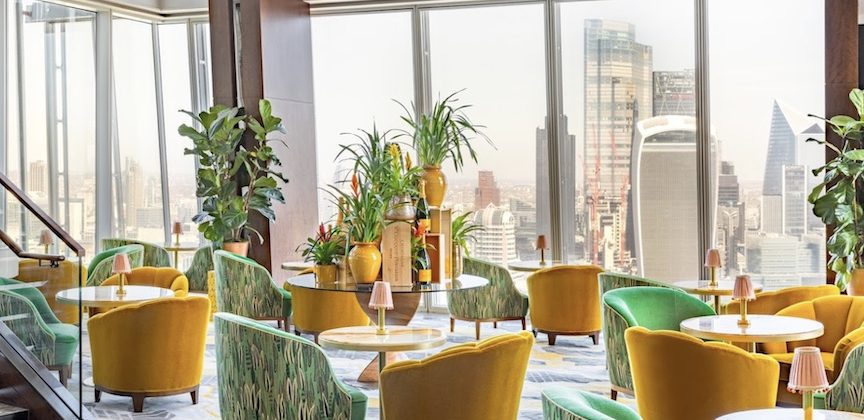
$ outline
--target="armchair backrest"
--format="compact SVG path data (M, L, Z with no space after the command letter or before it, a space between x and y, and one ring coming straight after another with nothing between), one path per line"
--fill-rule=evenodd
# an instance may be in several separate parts
M87 277L86 286L98 286L106 279L112 275L114 257L118 254L127 254L132 268L141 267L143 264L144 246L135 244L137 245L127 245L105 250L94 256L89 265L87 271L88 275Z
M34 287L21 287L6 291L17 294L29 300L33 305L44 322L48 324L60 323L41 291ZM17 280L2 278L0 278L0 286L9 285L17 285L24 286L27 284Z
M531 333L524 331L518 333L498 335L479 342L454 346L422 360L400 361L387 366L380 375L380 389L384 419L460 419L464 420L497 419L516 419L525 374L534 339Z
M539 330L591 332L601 329L601 307L597 276L603 271L599 266L583 265L578 266L562 265L536 271L527 278L532 324Z
M154 267L171 267L170 255L164 247L153 243L133 239L117 238L102 239L102 249L109 249L129 245L140 245L144 247L143 266Z
M840 290L834 285L830 285L792 287L771 291L757 293L755 301L748 302L747 308L747 312L753 314L761 314L772 315L785 308L794 304L815 299L824 296L833 296L840 295ZM731 301L723 307L726 314L738 314L740 311L740 303L736 301Z
M217 306L220 311L227 312L251 318L282 318L282 298L268 271L262 266L253 260L224 250L216 250L214 254L214 262Z
M465 318L476 319L487 319L511 317L522 317L526 315L528 309L523 295L516 289L509 271L504 267L474 258L464 257L463 273L473 275L489 279L489 285L481 288L463 290L452 292L448 298L448 308L451 314Z
M864 297L842 296L827 296L808 301L795 304L777 312L777 315L793 316L820 321L824 326L824 334L816 339L786 343L785 349L778 348L778 343L767 343L763 345L766 350L775 353L793 352L795 348L802 346L817 346L824 352L833 353L838 342L849 333L864 326Z
M36 306L27 298L11 290L0 290L0 316L8 316L13 317L3 322L16 335L45 366L53 366L55 362L55 336L41 316Z
M846 358L842 369L837 378L825 396L826 409L859 413L864 413L864 392L862 392L862 381L864 381L864 343L855 347Z
M205 246L198 249L194 254L191 264L185 272L185 275L189 282L189 289L195 291L207 291L208 287L207 280L208 272L214 270L213 255L214 249L210 246Z
M775 407L779 375L779 363L767 355L749 353L737 347L724 343L703 341L677 331L651 331L643 327L633 327L626 330L625 338L629 353L639 414L646 420L669 419L712 419L732 412Z
M215 316L216 357L219 361L217 369L220 412L223 418L230 420L256 418L315 419L346 419L356 418L352 413L352 392L335 377L326 356L320 348L308 340L237 315L219 312Z
M601 293L604 294L609 291L620 288L645 286L656 287L660 287L677 288L669 284L659 281L637 276L607 271L598 274L598 278Z
M629 287L609 291L603 295L604 304L616 312L631 326L642 326L652 330L667 330L680 331L680 321L693 317L715 315L715 311L710 306L698 299L680 290L660 287Z
M188 280L182 272L170 267L146 267L134 268L131 272L125 275L126 282L131 285L151 286L169 289L175 292L175 296L185 296L189 290ZM119 275L112 275L101 284L104 285L115 285L119 284Z

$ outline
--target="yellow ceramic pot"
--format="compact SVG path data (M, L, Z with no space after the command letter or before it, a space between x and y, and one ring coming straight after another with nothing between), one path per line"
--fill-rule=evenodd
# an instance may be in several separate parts
M231 252L244 257L248 257L249 241L244 241L240 242L223 242L223 249L226 251Z
M316 265L314 270L318 282L327 283L331 283L337 281L337 266L334 264L328 264L326 265Z
M376 280L382 264L382 256L376 244L371 242L364 242L360 243L355 243L348 257L348 263L354 280L358 283L370 284Z
M427 165L423 167L422 179L425 181L425 188L427 201L430 206L435 207L441 207L445 197L447 186L447 181L445 176L440 167L436 166Z
M846 291L848 295L853 296L864 296L864 269L858 269L853 270L849 279L848 279Z

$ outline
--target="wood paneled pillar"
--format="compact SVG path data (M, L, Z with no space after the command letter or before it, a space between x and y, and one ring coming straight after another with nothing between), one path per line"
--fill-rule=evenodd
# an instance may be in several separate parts
M309 6L301 0L244 0L240 2L239 34L234 34L234 13L232 0L210 0L211 34L214 64L214 95L217 103L226 103L229 91L236 102L237 88L230 88L237 71L233 54L229 55L224 51L233 50L235 36L240 38L240 90L247 113L259 118L257 106L259 100L265 98L271 101L274 115L281 117L288 132L284 137L290 149L274 145L282 164L281 170L291 182L283 187L287 204L274 204L277 222L270 224L264 217L254 214L250 218L252 226L264 236L264 245L253 240L250 249L250 256L269 269L278 278L285 278L285 272L279 268L281 261L298 258L294 250L306 237L312 234L318 223L316 149L315 143L311 29ZM218 64L216 55L218 49L220 55Z
M848 98L849 92L859 86L858 73L858 0L825 0L825 115L830 117L841 114L853 116L857 115L857 111ZM826 134L828 141L838 146L842 144L842 140L828 128ZM825 148L826 160L832 159L835 155L831 149ZM834 283L834 273L828 270L829 283ZM832 226L828 226L826 234L830 236L833 230Z

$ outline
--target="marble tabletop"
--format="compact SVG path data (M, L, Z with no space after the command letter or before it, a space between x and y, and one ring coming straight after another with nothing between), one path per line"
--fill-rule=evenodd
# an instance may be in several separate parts
M739 315L735 315L723 315L696 317L685 320L680 323L681 331L702 339L757 343L799 341L818 337L824 334L824 325L817 321L803 318L772 315L748 315L750 326L738 326Z
M672 284L688 293L700 295L715 296L730 296L733 294L734 286L734 281L723 280L719 280L716 286L710 286L709 280L687 280L675 282ZM755 292L760 292L763 288L762 284L753 282L753 287Z
M753 410L731 413L720 417L716 420L777 420L804 419L804 414L803 409L799 408L772 408L768 409ZM857 419L864 419L864 415L860 414L840 411L824 410L814 410L813 420L834 420Z
M62 290L56 294L57 301L68 304L79 305L89 307L103 307L108 308L144 302L161 298L174 296L174 291L168 289L150 286L126 285L124 287L126 294L122 296L117 295L118 286L95 286Z
M477 276L462 274L457 280L446 280L436 283L417 283L403 286L391 285L391 290L393 294L402 293L415 293L448 292L452 291L486 286L490 283L487 279ZM357 293L355 292L367 293L371 292L372 284L343 283L337 282L319 282L314 274L305 274L289 278L286 282L292 286L310 289L349 292Z
M318 340L322 347L354 351L387 352L409 351L427 349L442 346L446 341L446 336L441 330L432 328L423 328L404 326L386 326L388 333L384 335L377 334L377 326L358 326L333 329L319 333Z

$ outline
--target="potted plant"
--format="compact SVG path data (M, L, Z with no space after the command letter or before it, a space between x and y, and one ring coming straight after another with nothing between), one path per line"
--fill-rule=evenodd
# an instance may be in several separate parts
M483 137L491 145L491 141L479 130L482 126L474 125L464 112L471 105L458 105L456 96L460 90L435 103L430 113L426 114L408 110L401 102L406 115L401 118L409 125L410 129L402 134L412 138L412 145L417 154L418 162L423 168L422 178L426 181L426 190L428 202L431 206L440 207L445 197L447 185L446 177L441 170L442 164L448 160L452 161L455 170L459 172L463 166L463 154L467 152L473 161L477 162L476 153L471 143L474 136Z
M387 210L384 217L389 220L408 221L414 221L416 211L413 200L414 196L418 194L417 186L421 171L419 167L413 167L408 153L403 156L398 145L391 142L388 147L389 161L389 166L383 186L384 196L389 197Z
M819 143L833 150L836 155L823 166L812 171L815 176L822 176L821 183L814 187L807 200L814 205L813 212L827 225L833 225L834 229L827 242L827 250L831 256L827 266L836 273L835 284L850 295L864 295L864 267L862 267L862 252L864 252L864 211L862 211L862 195L864 188L862 177L864 173L864 142L864 92L859 89L853 89L849 96L859 115L855 118L848 116L840 115L825 119L821 117L832 130L843 139L842 147L838 147L825 140L811 139L806 141Z
M252 210L275 222L275 212L271 209L273 200L285 203L278 181L289 182L281 173L272 169L281 163L269 143L276 141L284 143L280 140L271 140L267 137L274 132L285 132L280 118L273 116L269 100L260 100L259 105L261 121L243 114L239 108L217 105L197 115L183 110L202 128L198 130L184 124L178 130L180 135L190 138L193 142L193 147L184 149L184 154L193 155L198 159L199 167L196 175L197 181L196 195L203 199L201 212L193 217L193 221L199 224L199 230L205 238L229 251L244 255L248 253L248 236L253 233L264 243L260 233L248 225L249 214ZM250 150L242 144L242 138L247 129L253 130L255 143Z
M382 262L382 258L378 245L384 226L384 219L385 203L380 194L376 193L368 182L362 183L359 175L355 172L351 181L351 193L345 193L334 186L330 186L331 194L335 196L343 216L344 223L348 228L348 235L352 245L348 257L348 264L352 275L357 283L373 283L378 276Z
M468 241L476 241L475 233L485 230L483 226L476 224L470 219L474 212L466 212L452 219L451 225L452 249L451 255L452 263L452 275L454 279L462 274L463 268L463 255L469 256L469 252Z
M319 225L318 231L315 237L308 238L298 249L302 248L302 255L305 261L315 263L314 271L319 282L335 282L337 279L337 268L336 263L339 257L343 255L345 251L340 229L331 225L326 228L323 223Z

